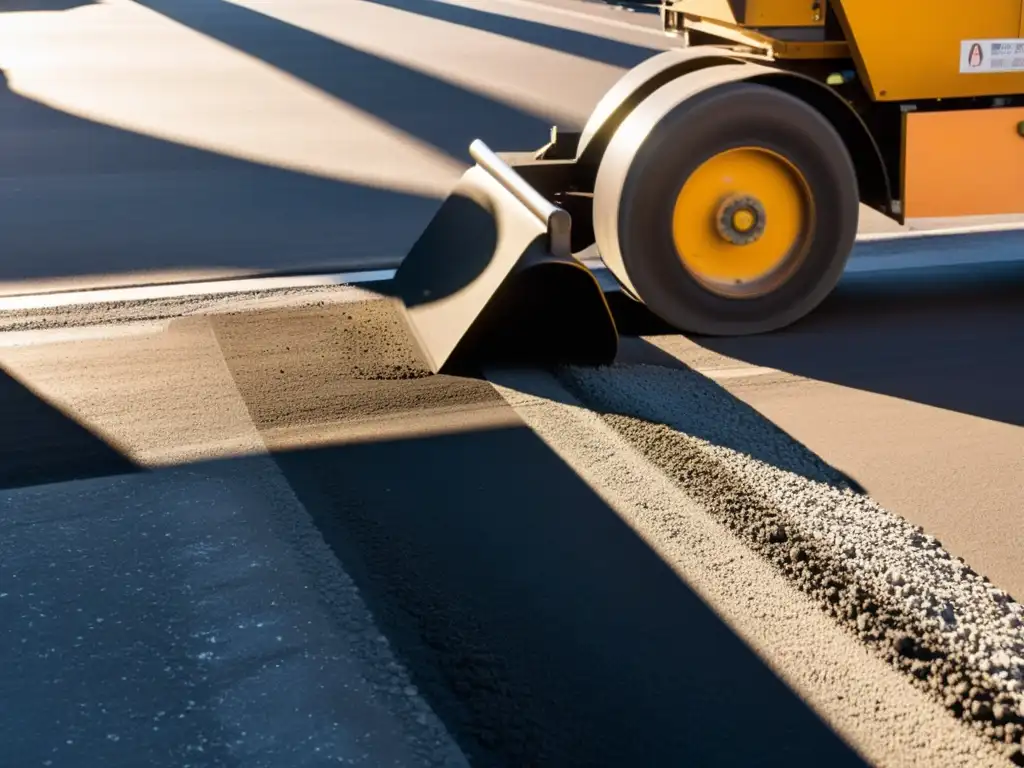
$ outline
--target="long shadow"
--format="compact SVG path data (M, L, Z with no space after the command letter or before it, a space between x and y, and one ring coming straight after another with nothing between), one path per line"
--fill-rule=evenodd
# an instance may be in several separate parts
M394 265L403 256L437 210L438 200L318 178L179 145L68 115L12 93L4 80L0 89L0 137L6 149L0 157L0 226L5 234L5 257L0 262L0 281L207 268L239 269L252 271L368 268ZM214 0L145 0L148 7L294 75L413 134L454 157L466 157L469 142L481 135L498 148L542 145L547 138L548 123L515 108L236 5Z
M72 116L11 92L4 77L0 84L0 229L4 234L4 252L0 264L0 281L183 269L228 268L259 271L286 268L352 269L394 264L411 245L438 208L439 200L327 179L250 162L157 139Z
M431 386L441 412L459 387L464 399L511 413L486 383L429 377L402 381L405 370L366 369L376 361L402 364L395 328L378 305L216 317L209 320L240 395L297 497L362 591L415 682L476 765L862 765L860 758L566 465L526 426L488 426L446 434L340 445L330 436L335 416L414 416ZM33 623L0 635L6 689L27 697L20 716L0 721L6 747L21 763L45 759L56 731L70 743L62 756L69 765L91 765L99 754L104 765L168 764L205 732L210 760L220 756L224 713L243 718L247 707L224 708L224 696L264 695L329 716L327 722L346 723L343 698L329 695L345 682L328 675L312 690L298 692L296 680L254 675L269 664L251 631L239 633L239 594L262 607L284 585L301 592L313 577L288 549L288 566L276 572L274 537L293 524L282 516L275 529L246 534L258 490L217 492L202 478L260 472L266 469L250 459L224 459L221 471L192 467L202 503L186 503L188 487L162 485L159 472L146 487L93 489L87 498L48 497L13 506L8 525L20 526L18 536L1 540L19 556L2 560L29 581L9 599ZM46 411L27 421L35 406L11 384L2 401L26 420L13 423L22 443L57 417ZM291 613L300 642L288 656L301 659L306 645L316 644L324 659L335 650L323 637L324 604L317 600L317 623ZM218 635L215 664L196 665L199 630ZM306 450L285 449L279 428L299 428ZM80 438L47 443L54 460L75 462L66 449ZM344 644L351 625L340 614L327 632ZM66 608L68 594L85 610L86 620ZM28 530L41 505L48 525ZM266 572L259 580L250 575L259 562ZM110 675L112 659L127 666ZM378 343L379 361L365 348Z
M532 149L546 143L551 124L514 107L244 7L221 0L140 0L141 5L273 66L375 116L456 158L468 159L468 146L474 139L485 136L488 144L499 149Z
M671 414L671 423L659 422L692 436L751 457L783 470L812 480L850 489L858 493L867 491L857 479L840 468L830 464L718 384L695 372L677 358L642 337L676 334L676 330L654 315L641 304L616 291L608 294L607 298L621 336L616 362L621 365L647 365L679 371L677 397L690 397L692 407L681 407ZM605 414L636 416L628 410L604 409L592 403L588 407ZM737 428L737 421L742 421L744 428Z
M491 33L587 59L626 68L630 68L659 52L664 48L640 46L564 28L432 0L364 0L371 3Z
M513 427L275 453L275 460L319 531L353 578L415 684L475 765L809 765L860 766L859 757L794 693L529 428ZM189 476L154 472L152 483L30 495L5 506L0 550L6 610L32 620L0 626L4 690L20 702L0 723L6 753L20 766L50 760L58 732L61 762L70 766L168 766L196 760L193 744L205 744L203 761L219 764L256 743L264 757L276 749L300 755L288 737L306 716L342 727L315 737L325 751L351 750L344 676L328 675L310 683L310 665L320 673L353 640L351 619L320 602L268 607L269 598L337 584L311 584L313 575L278 538L294 526L303 509L255 498L263 486L252 477L252 493L242 492L247 474L267 469L249 458L191 464ZM238 726L280 708L284 713L263 733L240 734ZM289 620L259 634L251 625L268 615ZM276 530L266 530L264 506L276 516ZM229 476L236 490L214 491Z
M757 366L766 366L813 379L877 393L1018 426L1024 425L1024 403L1018 383L1024 378L1024 324L1024 265L1020 264L963 267L846 278L835 293L813 315L784 331L757 337L725 339L694 338L709 349Z
M412 670L413 678L475 765L791 765L795 764L862 765L860 760L602 500L527 427L511 427L449 435L276 453L276 461L327 541L350 570L396 650Z
M377 354L409 371L413 358L379 304L218 318L212 324L225 361L261 435L297 495L370 602L370 606L428 698L476 765L692 765L860 764L854 755L544 441L520 423L487 382L447 377L381 381ZM338 444L338 434L352 418L372 418L375 429L432 413L454 432L397 437L375 431L369 442ZM491 414L472 429L456 419L471 413Z
M141 471L141 467L99 436L32 391L13 376L0 369L0 452L0 489L5 489Z

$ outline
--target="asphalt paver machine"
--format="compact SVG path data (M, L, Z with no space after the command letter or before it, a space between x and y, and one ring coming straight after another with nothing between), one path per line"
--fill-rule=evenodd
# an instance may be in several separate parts
M680 331L712 335L746 335L781 329L812 311L835 288L854 245L861 203L902 223L907 218L1024 213L1024 1L984 0L970 4L948 0L665 0L660 9L664 29L684 45L654 56L627 72L600 101L581 132L553 129L550 142L535 152L493 152L479 139L469 148L474 161L403 262L394 281L408 320L436 371L465 353L504 346L535 357L573 362L607 362L616 354L617 332L601 288L578 256L594 246L625 295Z

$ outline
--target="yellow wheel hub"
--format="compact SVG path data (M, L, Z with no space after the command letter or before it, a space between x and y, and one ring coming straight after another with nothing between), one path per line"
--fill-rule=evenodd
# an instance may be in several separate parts
M763 148L743 147L726 151L708 159L691 174L678 194L673 213L673 236L676 249L685 267L696 280L713 292L729 297L752 297L769 292L785 281L803 257L812 228L814 212L808 184L798 170L782 156Z
M742 233L747 233L753 229L757 221L756 214L752 211L748 209L741 209L732 214L731 224L734 229Z

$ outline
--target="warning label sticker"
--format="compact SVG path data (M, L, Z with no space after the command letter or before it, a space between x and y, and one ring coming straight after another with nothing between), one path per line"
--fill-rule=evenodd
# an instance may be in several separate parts
M960 73L979 73L1024 72L1024 38L961 41Z

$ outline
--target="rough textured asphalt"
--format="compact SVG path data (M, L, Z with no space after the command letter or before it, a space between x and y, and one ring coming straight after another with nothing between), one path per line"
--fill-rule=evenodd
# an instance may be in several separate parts
M607 422L687 489L705 509L714 514L866 642L877 645L887 659L921 681L953 711L993 738L1016 746L1024 734L1022 711L1024 675L1024 608L947 552L922 529L890 516L873 501L851 492L849 485L770 424L720 398L717 387L698 374L641 366L614 373L569 370L563 380L585 405L606 414Z
M0 124L5 150L0 160L0 224L5 234L5 257L0 265L0 293L48 286L162 281L290 268L393 265L409 248L469 160L467 145L477 137L498 149L530 149L546 143L550 124L579 128L606 89L628 68L674 42L652 31L656 18L574 0L543 4L485 0L468 5L427 0L250 0L111 0L101 3L41 0L0 9ZM894 228L893 223L867 216L863 229ZM31 9L68 9L58 13L18 13Z
M747 764L764 756L764 742L778 738L779 759L806 761L825 754L836 764L858 763L853 753L629 531L609 508L521 422L487 382L429 377L396 383L393 368L413 374L418 364L404 340L391 335L393 317L383 304L335 304L278 315L240 314L184 319L132 336L6 348L0 356L12 383L38 399L48 422L36 426L25 417L5 456L35 447L33 467L5 464L5 487L125 471L125 461L143 465L231 456L253 428L308 514L268 499L274 525L285 531L310 519L356 581L418 687L476 765L650 764L687 751L724 764ZM117 572L117 546L131 546L136 536L182 536L167 529L182 514L162 502L152 513L164 524L149 532L134 499L101 513L125 521L124 543L111 533L86 543L146 609L108 611L100 590L81 594L80 605L90 615L122 621L110 643L79 646L81 679L59 676L43 649L72 642L62 625L29 619L34 610L66 616L61 581L43 579L37 571L81 551L79 541L19 522L33 512L22 491L10 490L3 522L5 546L35 555L30 561L3 559L9 601L21 608L0 645L18 692L35 716L0 721L6 750L28 763L50 754L54 735L67 732L63 711L84 712L74 724L81 732L109 728L104 712L124 712L121 685L97 662L117 652L117 643L146 644L156 611L188 611L188 602L168 606L161 582L175 583L152 558L133 558L135 577ZM152 732L149 719L128 718L107 764L158 751L174 733ZM257 699L301 696L303 682L282 686L242 664L224 670L223 685L250 689ZM197 669L180 667L140 679L139 700L169 695L160 684L193 687L206 680ZM192 699L226 719L228 730L243 730L242 755L259 747L239 712L226 711L215 691L204 689ZM57 510L84 508L78 496L95 486L37 485L35 498ZM224 625L237 619L236 608L223 592L235 579L212 575L208 620ZM763 711L755 722L717 715L738 695ZM223 472L263 472L251 459L222 459ZM254 546L237 532L222 543L244 558ZM175 456L161 438L170 432L188 446ZM292 605L292 623L306 626L308 605ZM360 330L395 340L378 345L360 341ZM175 385L186 377L204 382L202 394ZM694 665L691 658L721 656L720 666ZM142 487L172 482L160 469ZM66 754L68 764L89 756L82 751ZM192 463L200 478L214 471ZM110 586L93 573L89 585ZM34 665L20 664L28 647ZM112 506L117 484L103 498Z
M763 524L777 523L770 505L758 504L770 487L716 482L724 456L706 444L686 434L621 413L612 418L584 408L575 391L600 403L601 396L629 391L633 396L623 413L651 415L652 379L658 380L659 370L624 369L588 372L586 384L571 373L561 379L570 391L534 372L502 374L493 377L506 386L502 391L528 424L610 503L620 515L744 640L772 663L773 669L875 765L984 764L998 762L998 752L952 727L940 701L917 692L850 634L838 631L825 612L793 594L793 574L788 559L782 570L755 556L735 533L743 530L744 517ZM664 457L689 453L690 463L653 474L646 470L651 448ZM749 442L778 454L795 453L782 436L770 430ZM685 384L677 371L667 371L676 392ZM812 554L802 564L814 574L820 566ZM716 412L715 402L694 400ZM739 454L737 464L749 464L749 457ZM743 495L744 507L728 503ZM776 542L789 551L777 530ZM716 435L727 433L719 422ZM819 497L811 505L824 507Z
M465 760L397 662L354 587L312 525L272 459L252 458L157 472L0 491L0 581L2 681L6 704L0 722L5 766L325 766L466 766Z
M680 758L715 764L1003 764L1020 736L1021 638L1019 596L1020 419L1011 349L1019 348L1020 306L1011 281L958 303L957 334L941 322L951 297L897 311L873 298L784 335L731 347L651 339L694 367L761 366L784 373L718 380L823 455L833 470L708 383L646 346L611 372L563 372L562 389L610 413L568 430L558 388L536 402L527 394L550 380L533 372L500 395L485 382L426 377L386 305L296 307L296 294L278 296L278 309L180 319L181 306L151 313L149 325L85 331L77 342L4 347L0 592L14 621L0 635L6 687L22 711L0 721L6 753L22 763L104 764L318 764L325 754L372 763L429 764L459 761L430 716L435 711L474 765L663 764ZM478 134L498 148L541 144L551 121L577 126L620 71L665 43L640 33L584 21L580 33L552 27L551 12L494 2L471 9L417 0L323 3L120 0L99 4L39 0L23 10L77 6L61 14L0 14L0 65L9 75L2 102L8 150L0 164L0 207L9 254L0 270L8 292L45 278L168 279L185 273L388 262L413 239L465 162L464 147ZM283 654L274 635L239 629L238 617L263 613L295 629ZM911 522L895 521L873 502L835 489L844 471ZM637 492L626 499L601 464L627 455ZM350 574L404 668L388 654L340 563ZM201 646L211 629L228 637L221 656ZM942 451L918 454L907 473L906 450L941 441ZM722 418L701 422L684 406L695 403ZM944 556L931 534L973 567ZM839 403L851 418L829 423ZM654 360L673 370L629 367Z
M676 335L650 336L650 343L709 377L864 486L871 496L929 531L988 578L1017 597L1024 595L1024 571L1019 548L1024 534L1024 401L1011 383L1024 376L1024 360L1008 351L1024 346L1024 269L1016 264L986 268L966 267L861 280L848 278L837 293L810 319L784 332L756 339L684 339Z
M27 576L29 588L7 591L28 612L65 615L63 586L37 569L82 551L71 530L19 524L37 506L83 514L120 522L126 541L102 534L86 549L104 563L124 562L111 547L128 546L152 518L173 547L208 530L166 501L138 506L132 498L190 477L197 493L227 472L268 500L256 529L281 532L312 525L357 586L414 685L474 765L664 764L684 755L713 764L872 763L883 765L1000 765L1019 737L1022 637L1018 603L943 552L937 541L845 487L842 463L831 468L718 387L642 339L627 342L620 365L604 371L566 371L540 402L525 402L548 378L531 372L498 390L485 381L428 376L387 302L361 303L359 293L322 292L270 299L256 312L251 297L183 318L124 325L35 332L0 348L6 381L5 418L18 424L3 444L4 544L32 559L3 558L3 567ZM34 713L50 712L57 699L70 709L2 723L4 743L28 760L48 752L86 689L57 674L43 653L8 676ZM144 610L109 612L121 624L116 638L72 650L85 676L103 670L95 661L150 636ZM63 624L20 620L0 641L5 659L69 642ZM131 572L90 572L78 606L107 618L96 595L116 581L176 584L152 557ZM110 759L161 749L167 734L131 719ZM294 624L335 621L342 629L311 658L328 658L345 635L346 607L325 612L299 600L291 609ZM242 665L220 671L227 686L250 686L278 703L297 694ZM137 703L169 686L207 686L203 670L181 666L148 679ZM121 683L103 676L92 681L88 699L109 712L123 712ZM290 588L331 593L331 579L316 583L282 559L276 569ZM567 428L558 391L590 405L588 427ZM195 716L227 718L227 733L245 719L211 694ZM213 579L208 621L226 625L237 616ZM211 531L243 554L261 546L227 527ZM276 471L296 501L284 504L260 489ZM166 594L153 586L134 593L152 611L166 610ZM606 463L630 457L636 492ZM84 731L108 729L100 710L73 722ZM111 501L118 485L138 489L121 509ZM323 718L340 706L330 699L309 704ZM238 455L271 453L273 470ZM368 677L390 663L370 659ZM242 740L252 765L258 745Z

